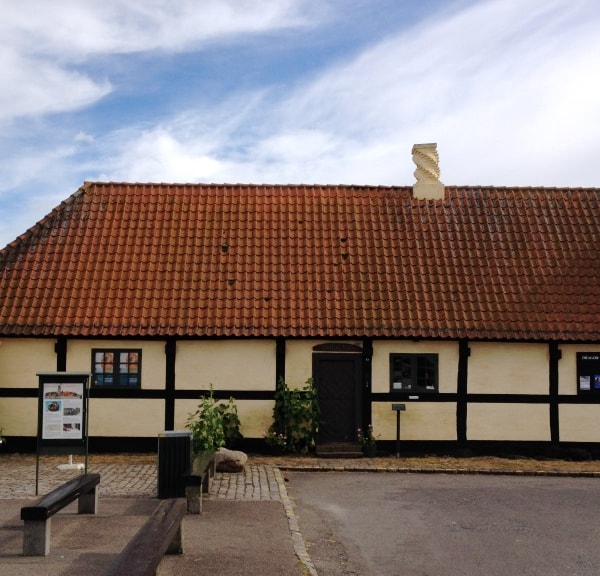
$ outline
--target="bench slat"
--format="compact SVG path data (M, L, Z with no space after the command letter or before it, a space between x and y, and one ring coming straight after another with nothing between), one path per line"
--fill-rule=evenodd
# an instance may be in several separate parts
M192 474L198 474L202 475L209 466L211 465L215 458L215 451L203 451L198 454L193 460L192 465Z
M211 479L214 474L215 464L215 451L204 451L197 454L193 460L191 470L184 475L185 494L188 502L188 512L194 514L200 514L202 511L202 492L209 492Z
M100 481L100 473L92 473L90 474L83 474L67 482L61 486L53 490L43 497L34 505L21 508L21 520L44 520L50 517L63 508L80 497L84 493L91 491Z
M181 553L181 524L186 511L186 500L177 498L162 500L152 515L122 551L105 576L154 576L158 565L165 553ZM175 543L176 550L172 550Z

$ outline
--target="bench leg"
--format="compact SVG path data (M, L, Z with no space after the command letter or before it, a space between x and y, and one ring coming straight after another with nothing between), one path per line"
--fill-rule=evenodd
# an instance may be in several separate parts
M193 514L202 514L202 487L194 485L188 485L185 489L185 493L187 501L187 509L188 513Z
M207 494L210 490L211 476L208 470L204 475L202 481L202 491Z
M181 521L175 534L170 544L166 551L166 554L173 555L183 554L183 521Z
M44 520L25 520L24 525L23 552L23 556L48 556L50 549L51 523L51 518Z
M96 485L90 492L83 493L79 496L78 503L78 514L96 514L98 506L98 490Z

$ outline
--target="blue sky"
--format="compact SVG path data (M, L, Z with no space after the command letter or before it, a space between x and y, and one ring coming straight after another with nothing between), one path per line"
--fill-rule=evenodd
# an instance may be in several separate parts
M0 248L28 229L86 181L106 181L395 184L410 185L415 181L411 150L413 143L437 142L442 181L448 185L600 186L597 167L600 162L600 3L595 0L57 0L0 0Z

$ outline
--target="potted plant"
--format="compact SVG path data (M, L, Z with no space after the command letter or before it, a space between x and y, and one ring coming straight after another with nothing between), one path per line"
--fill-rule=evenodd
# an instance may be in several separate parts
M376 442L380 435L375 436L373 432L373 427L371 423L364 429L358 428L357 432L357 436L358 440L362 447L363 453L368 457L375 457L377 453L377 449Z
M188 415L185 427L192 432L192 450L195 455L205 452L214 452L225 446L231 449L243 437L240 431L240 423L234 399L230 397L229 401L220 403L214 398L213 389L211 384L209 393L201 398L196 411Z
M276 454L282 454L288 450L288 441L286 436L282 433L278 433L270 428L269 431L263 433L266 445L270 447L271 453Z

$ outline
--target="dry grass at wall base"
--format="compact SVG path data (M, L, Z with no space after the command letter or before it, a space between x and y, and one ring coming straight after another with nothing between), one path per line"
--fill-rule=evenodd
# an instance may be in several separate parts
M248 465L266 464L284 468L304 468L313 469L326 468L387 470L468 472L537 473L581 474L600 475L600 459L593 459L582 453L562 458L540 458L517 456L474 456L462 457L452 456L422 455L380 456L376 458L338 459L318 458L312 455L285 454L276 456L249 453ZM155 453L118 453L114 454L89 454L88 466L92 471L95 465L116 464L157 464L157 457ZM35 454L16 454L0 452L0 466L4 462L29 460L35 467ZM65 456L49 456L43 455L41 460L50 465L64 463Z

